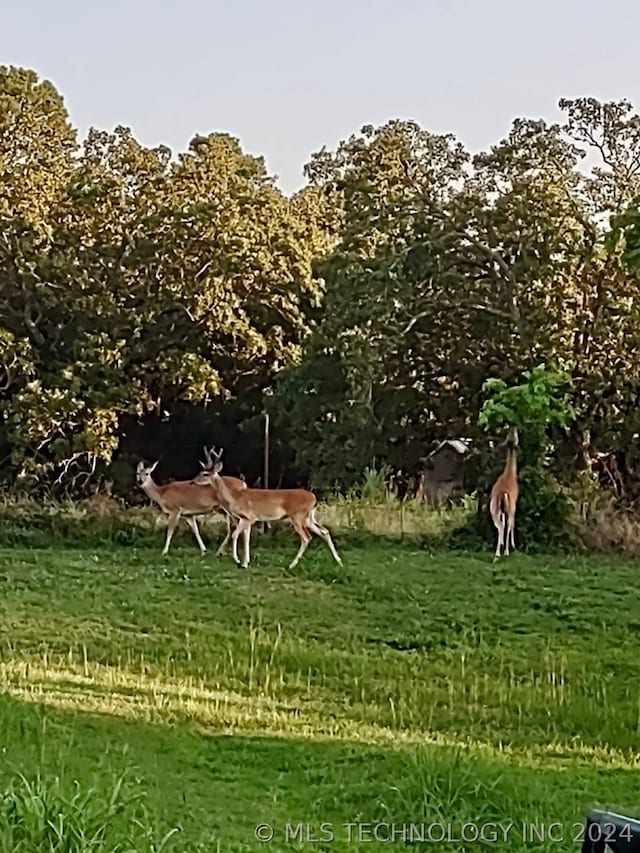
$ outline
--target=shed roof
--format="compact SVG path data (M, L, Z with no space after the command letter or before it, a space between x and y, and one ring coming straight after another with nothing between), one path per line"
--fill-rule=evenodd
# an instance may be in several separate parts
M461 455L467 455L470 451L471 440L464 438L458 438L456 439L447 439L441 442L427 457L427 459L431 458L441 451L446 445L452 448Z

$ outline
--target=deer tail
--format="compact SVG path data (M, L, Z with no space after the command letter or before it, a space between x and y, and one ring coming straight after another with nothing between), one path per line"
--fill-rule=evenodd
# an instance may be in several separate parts
M510 498L509 493L505 491L499 495L498 504L498 509L499 513L503 516L505 523L509 515L510 507Z

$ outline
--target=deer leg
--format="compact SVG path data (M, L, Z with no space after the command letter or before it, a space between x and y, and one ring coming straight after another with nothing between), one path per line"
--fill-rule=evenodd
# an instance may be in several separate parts
M289 570L295 567L304 553L312 537L311 536L300 519L292 518L291 521L294 528L300 537L301 543L298 552L296 556L289 566Z
M221 556L223 553L231 537L231 515L225 511L224 513L226 520L226 526L227 530L225 538L219 547L216 553L216 556Z
M244 519L238 519L236 526L233 531L232 536L232 552L234 561L239 565L240 561L238 554L238 547L237 542L238 538L244 527Z
M500 555L500 550L504 534L505 524L504 515L498 510L497 514L492 515L493 521L498 533L498 538L494 561L498 559Z
M175 510L170 513L168 519L168 526L166 539L164 548L162 552L163 555L167 555L169 550L170 543L180 518L181 512L180 510Z
M244 547L244 561L240 568L248 568L249 563L250 559L250 537L252 524L248 521L246 521L243 531Z
M511 518L510 530L511 540L511 545L513 550L516 550L515 539L515 512Z
M202 555L206 554L206 547L201 537L198 526L197 521L195 517L186 517L185 519L187 523L192 530L194 534Z
M235 526L231 535L231 551L233 558L236 563L240 563L240 557L238 557L238 537L240 534L240 529L242 525L242 519L238 519L238 523Z
M313 510L307 520L307 528L313 533L319 536L327 545L332 555L338 564L342 565L342 561L338 554L328 530L317 522Z
M509 547L511 532L511 519L509 515L505 514L503 515L504 523L504 543L503 552L504 556L508 556L510 552Z

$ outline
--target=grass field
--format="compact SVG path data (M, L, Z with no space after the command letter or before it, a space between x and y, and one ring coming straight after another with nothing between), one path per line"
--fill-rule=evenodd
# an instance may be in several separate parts
M491 554L431 553L407 542L337 540L345 565L339 568L317 540L294 572L285 568L297 548L294 536L271 542L254 536L252 569L245 573L210 553L202 560L186 533L176 537L168 560L160 557L163 530L138 546L0 546L0 729L0 851L158 850L169 831L164 851L367 850L395 835L395 849L483 850L572 850L587 809L596 804L640 814L640 776L636 752L640 738L640 601L637 563L612 558L517 556L493 566ZM270 844L256 839L256 825L271 824L274 836Z

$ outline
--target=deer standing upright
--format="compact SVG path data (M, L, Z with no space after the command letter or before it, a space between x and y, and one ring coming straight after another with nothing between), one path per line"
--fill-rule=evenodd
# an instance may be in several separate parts
M515 551L515 521L516 509L519 493L517 464L518 432L515 427L510 427L506 443L507 447L507 456L504 470L497 479L491 491L490 504L490 511L492 519L498 533L498 540L494 560L500 556L501 544L505 556L509 555L509 544Z

